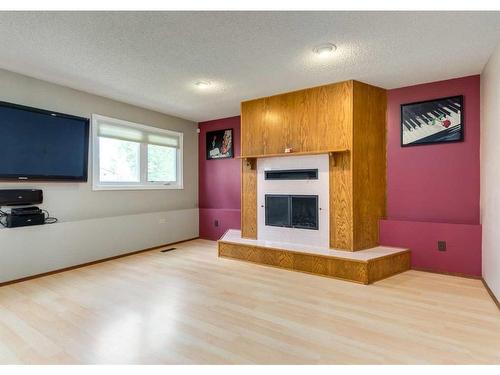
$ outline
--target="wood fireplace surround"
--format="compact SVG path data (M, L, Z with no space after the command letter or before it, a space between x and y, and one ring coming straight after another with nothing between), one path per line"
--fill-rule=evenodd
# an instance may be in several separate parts
M241 106L241 147L242 169L241 214L242 238L257 239L257 159L267 157L318 154L329 154L330 198L330 248L352 251L378 246L378 219L385 217L386 165L386 90L352 80L243 102ZM291 149L291 153L285 153L285 149Z

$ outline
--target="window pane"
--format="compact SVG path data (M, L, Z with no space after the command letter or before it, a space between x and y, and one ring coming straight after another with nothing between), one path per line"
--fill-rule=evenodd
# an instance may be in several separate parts
M177 174L177 149L175 148L155 145L148 145L148 182L172 182L177 180L176 176Z
M101 137L99 139L99 152L100 182L140 182L140 164L139 160L140 150L140 143Z

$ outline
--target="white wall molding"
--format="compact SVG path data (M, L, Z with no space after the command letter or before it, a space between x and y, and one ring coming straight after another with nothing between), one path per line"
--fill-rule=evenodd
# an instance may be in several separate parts
M161 245L198 237L198 209L187 209L101 218L64 222L48 225L28 227L0 229L0 283L40 274L60 269L82 264Z

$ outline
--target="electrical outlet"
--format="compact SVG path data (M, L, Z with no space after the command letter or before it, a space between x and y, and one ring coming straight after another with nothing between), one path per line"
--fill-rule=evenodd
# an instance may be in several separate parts
M219 221L218 220L214 220L214 225L215 227L219 227Z
M165 218L160 218L159 220L159 224L165 224L167 223L167 219Z
M437 243L437 247L438 251L446 251L446 241L438 241Z

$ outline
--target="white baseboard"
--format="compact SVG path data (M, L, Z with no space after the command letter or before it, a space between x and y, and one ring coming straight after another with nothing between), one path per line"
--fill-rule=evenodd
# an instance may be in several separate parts
M198 209L180 210L111 217L59 223L39 226L3 229L0 230L0 283L40 274L156 246L197 237L199 232L198 217Z

